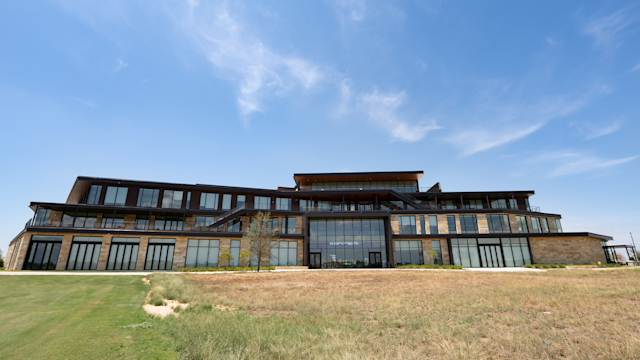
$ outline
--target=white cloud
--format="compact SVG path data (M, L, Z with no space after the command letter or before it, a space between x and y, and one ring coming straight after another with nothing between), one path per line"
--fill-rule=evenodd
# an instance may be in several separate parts
M544 121L524 127L512 126L507 128L491 129L477 129L466 131L462 131L446 139L446 141L452 144L456 147L460 149L462 156L467 156L509 143L520 139L529 135L538 130L545 125Z
M583 32L593 37L595 46L607 50L614 49L619 46L619 33L625 28L631 24L634 20L628 16L626 8L616 12L608 16L587 21L583 28Z
M547 36L546 41L549 45L556 46L560 44L554 39L550 37L548 37Z
M542 154L531 160L531 162L538 162L547 164L552 163L551 168L548 175L552 177L557 177L597 171L609 168L629 162L636 159L640 156L634 156L616 159L606 159L591 155L578 152L568 151L560 151Z
M585 139L588 140L598 138L612 133L620 129L622 122L621 120L618 120L607 126L603 127L598 127L591 124L587 123L580 127L579 128L581 132L585 133Z
M413 142L421 140L431 130L442 129L432 120L425 120L415 124L410 124L406 120L399 118L398 109L405 101L406 97L405 92L381 94L376 88L373 92L359 96L357 104L357 109L368 115L369 119L378 125L388 130L393 139L408 142Z
M366 6L364 0L335 0L335 3L344 16L348 18L353 21L359 21L364 19Z
M68 99L82 104L89 107L97 107L98 105L91 101L82 99L75 97L65 97Z
M117 72L124 68L128 66L128 64L124 62L120 59L118 59L118 64L117 64L115 69L114 72Z

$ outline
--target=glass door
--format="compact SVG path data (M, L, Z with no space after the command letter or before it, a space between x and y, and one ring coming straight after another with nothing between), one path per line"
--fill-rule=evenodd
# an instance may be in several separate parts
M321 268L321 253L310 253L310 258L309 267L312 268Z
M381 252L372 252L370 253L369 254L369 267L380 268L382 267L382 261Z
M481 260L482 267L504 267L503 257L502 250L500 245L479 245L479 249Z
M48 242L32 241L27 258L28 259L25 263L23 267L24 270L55 270L61 246L61 242Z

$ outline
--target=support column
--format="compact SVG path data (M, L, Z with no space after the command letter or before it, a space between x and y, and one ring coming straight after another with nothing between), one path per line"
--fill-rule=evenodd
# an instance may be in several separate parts
M58 258L58 260L55 271L65 270L67 265L68 260L71 246L72 244L73 234L63 234L63 240Z
M113 235L109 234L104 234L103 237L97 268L98 271L102 271L106 270L107 263L110 250L111 246L111 243Z

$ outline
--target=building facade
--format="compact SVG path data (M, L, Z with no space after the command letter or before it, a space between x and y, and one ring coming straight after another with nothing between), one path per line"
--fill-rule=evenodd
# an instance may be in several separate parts
M607 262L602 246L612 237L583 232L562 232L561 215L543 212L529 203L532 191L442 192L439 183L429 188L420 188L421 171L398 172L294 174L295 187L280 187L275 190L194 184L180 184L85 177L78 177L65 203L31 202L34 215L10 244L5 267L10 270L105 270L109 271L174 270L185 267L241 266L241 255L251 246L241 238L257 212L270 211L272 224L281 238L273 245L271 265L307 265L311 268L388 267L400 264L453 264L465 267L511 267L534 263L586 263ZM221 260L221 254L229 252L233 260ZM251 264L256 265L255 259L247 259Z

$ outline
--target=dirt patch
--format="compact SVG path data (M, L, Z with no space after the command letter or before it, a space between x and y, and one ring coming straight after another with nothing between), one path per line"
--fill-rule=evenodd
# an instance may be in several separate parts
M185 304L174 300L164 300L165 304L164 306L155 306L150 304L146 304L142 307L147 313L153 316L158 316L164 318L169 315L173 315L177 316L180 315L173 310L177 307L183 309L187 308L189 304Z
M141 280L147 285L151 285L151 284L150 280L146 278L142 278Z
M252 310L246 310L245 312L251 316L262 317L272 316L291 317L298 315L297 312L293 311L273 311L265 309L256 309Z
M219 305L214 305L213 308L224 311L233 311L237 309L236 307L227 306L217 304Z

